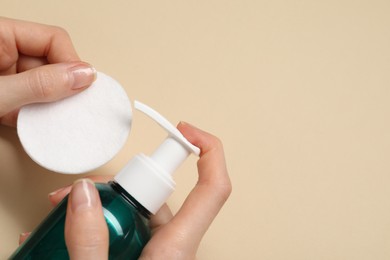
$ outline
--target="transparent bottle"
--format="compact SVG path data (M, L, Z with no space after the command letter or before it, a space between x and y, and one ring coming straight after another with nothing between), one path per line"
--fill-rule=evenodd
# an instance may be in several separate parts
M180 164L192 153L199 155L201 150L188 142L179 131L157 112L142 103L135 101L135 108L148 115L167 131L169 135L150 157L141 153L133 157L125 167L107 184L96 184L102 203L104 216L109 230L109 259L137 259L141 253L143 248L152 235L149 228L149 217L157 212L174 190L175 184L171 176ZM64 199L32 233L29 237L13 254L9 259L41 259L69 259L64 236L65 220L68 196Z
M107 184L97 183L96 188L98 189L103 208L105 219L107 223L109 232L109 259L137 259L141 253L144 246L150 238L149 221L150 212L143 207L116 182L112 181ZM68 197L68 195L51 213L14 254L10 259L69 259L69 257L65 242L64 232L65 220Z

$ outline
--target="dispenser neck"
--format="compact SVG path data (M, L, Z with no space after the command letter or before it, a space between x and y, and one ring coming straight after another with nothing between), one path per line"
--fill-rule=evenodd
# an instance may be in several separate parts
M134 198L122 187L115 181L110 181L108 184L118 193L141 214L146 218L149 219L151 215L151 212L149 211Z
M114 178L119 185L141 205L151 213L155 214L159 209L163 205L174 190L175 186L172 176L173 172L180 166L191 153L198 155L200 154L200 149L191 144L172 124L157 112L149 107L135 100L134 105L136 109L142 111L154 120L168 132L168 136L150 157L143 154L139 154L133 157L129 162Z
M165 140L155 151L151 156L151 158L155 163L161 167L163 171L170 175L172 175L175 170L181 165L190 154L190 152L180 143L176 139L172 137L168 136Z

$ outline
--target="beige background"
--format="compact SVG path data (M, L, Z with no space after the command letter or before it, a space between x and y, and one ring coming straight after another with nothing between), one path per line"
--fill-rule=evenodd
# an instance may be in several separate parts
M200 259L390 259L390 101L390 4L389 0L335 1L249 1L245 0L229 1L216 0L202 1L26 1L1 0L1 15L61 26L69 32L81 57L122 83L131 99L138 99L155 108L174 122L186 120L217 135L224 141L229 169L234 188L232 196L205 236L198 253ZM16 248L19 233L34 228L50 209L47 193L74 180L77 176L65 176L52 173L38 166L27 157L19 143L15 129L0 126L0 258L4 259ZM151 152L164 136L163 132L148 119L138 114L127 144L111 162L93 173L115 175L137 151ZM176 174L178 190L170 199L170 206L176 211L196 180L196 157L191 157Z

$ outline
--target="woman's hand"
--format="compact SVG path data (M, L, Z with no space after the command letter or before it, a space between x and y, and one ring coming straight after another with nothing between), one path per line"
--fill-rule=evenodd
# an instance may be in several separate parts
M215 137L185 123L180 123L177 127L190 142L201 149L201 154L198 163L199 180L178 212L174 217L166 204L151 219L152 237L145 247L140 258L145 259L190 259L195 258L200 241L210 225L231 193L231 185L226 166L222 143ZM83 179L70 186L58 190L50 194L49 198L53 205L58 204L70 191L65 228L65 238L71 259L107 259L108 251L108 232L97 190L91 182ZM95 176L89 178L96 182L106 182L110 180L111 176ZM21 238L21 242L28 236L24 234Z
M51 26L16 20L0 17L0 123L6 125L15 126L19 109L22 106L30 103L55 101L77 93L83 90L94 81L96 73L95 69L85 62L81 62L73 46L69 36L62 28Z

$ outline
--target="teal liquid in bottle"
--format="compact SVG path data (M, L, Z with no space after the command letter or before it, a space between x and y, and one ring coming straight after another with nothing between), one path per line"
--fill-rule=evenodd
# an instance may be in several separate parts
M109 259L137 259L151 236L149 225L149 216L156 213L165 202L174 190L175 184L171 175L188 156L192 153L199 155L201 150L188 142L178 130L157 112L142 103L135 101L134 107L146 114L153 119L168 132L168 136L150 157L141 153L133 157L123 169L114 177L114 181L107 184L96 184L102 203L105 218L109 231ZM21 259L25 260L36 259L42 260L51 259L69 259L64 236L64 230L67 202L67 196L49 215L42 223L15 252L9 259L17 260Z
M143 248L150 238L149 220L150 212L141 205L118 184L114 181L107 184L96 184L96 188L98 189L103 208L104 215L108 226L109 234L109 259L137 259L141 253ZM69 257L65 242L64 232L65 220L68 197L66 197L50 214L10 258L15 260L22 259L40 260L51 259L69 259Z

